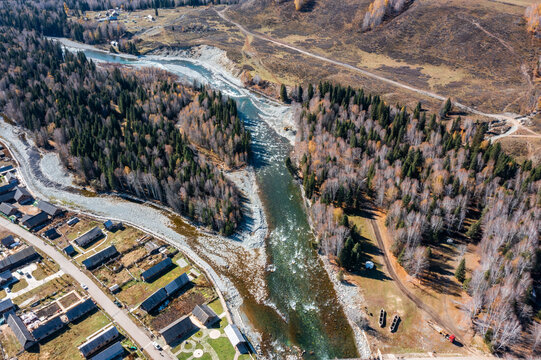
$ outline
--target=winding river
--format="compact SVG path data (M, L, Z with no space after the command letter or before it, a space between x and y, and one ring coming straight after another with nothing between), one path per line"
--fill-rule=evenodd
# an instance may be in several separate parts
M182 81L207 84L238 101L239 114L252 134L253 142L251 164L254 168L262 202L269 227L265 250L267 267L273 270L265 273L264 286L269 297L264 301L255 300L240 282L233 282L244 301L240 309L242 318L255 333L259 334L264 354L270 357L283 358L287 354L302 354L303 358L325 359L357 356L353 333L337 300L332 284L313 247L313 236L307 218L299 186L287 171L284 161L291 148L291 141L276 133L268 124L279 123L282 117L291 117L291 109L259 96L245 89L235 80L195 62L180 59L172 60L157 57L125 58L84 48L86 56L97 61L140 66L155 66L176 74ZM154 209L143 210L144 205L122 202L114 203L73 193L49 184L51 189L42 189L49 185L41 181L33 186L45 196L71 204L75 203L82 208L94 213L132 222L136 219L141 225L182 245L190 247L185 238L176 234L170 222L163 219L164 215ZM141 217L142 211L147 213L146 219ZM217 279L225 278L213 272ZM33 174L26 174L25 178L32 178Z

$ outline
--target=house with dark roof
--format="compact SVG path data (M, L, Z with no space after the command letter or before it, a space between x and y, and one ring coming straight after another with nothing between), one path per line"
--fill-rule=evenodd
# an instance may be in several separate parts
M54 217L62 213L62 209L61 209L54 205L48 202L41 200L40 200L37 205L38 208L49 215L49 216Z
M164 288L169 298L171 296L179 290L190 282L188 275L184 273L166 285Z
M88 299L71 308L67 310L65 314L69 322L71 322L75 321L83 316L96 309L96 306L94 302L91 298L88 298Z
M57 232L56 228L51 228L49 229L43 233L43 237L44 236L49 239L52 240L59 238L61 235Z
M119 358L123 355L125 350L124 349L122 345L119 341L118 341L113 344L97 354L97 355L93 356L90 360L110 360L114 359Z
M141 303L140 308L147 312L147 313L150 312L156 308L168 298L168 296L164 288L161 288L151 295Z
M1 204L0 202L0 213L8 217L13 215L17 214L18 210L15 206L6 202L2 202Z
M160 276L164 273L171 267L172 263L172 259L168 257L161 261L157 264L148 269L142 273L141 272L141 277L145 282L149 282L155 279Z
M101 331L97 334L92 337L78 347L78 348L81 353L85 358L89 358L97 353L101 350L105 348L120 336L119 332L115 326L111 325L111 326Z
M7 270L1 273L0 274L0 285L8 284L8 283L12 282L13 278L11 271Z
M22 345L25 350L33 346L36 342L33 336L28 330L20 318L12 311L8 313L7 319L7 323L15 335L20 344Z
M94 227L94 228L90 230L84 234L75 239L74 242L79 246L84 247L104 236L104 234L100 228L98 227Z
M16 192L14 196L15 201L16 201L20 204L26 204L33 200L33 198L29 191L26 188L22 187L16 187Z
M15 241L14 237L12 235L8 235L0 240L0 242L4 247L9 248Z
M12 270L33 260L38 259L39 255L32 246L30 246L12 255L8 256L0 261L0 272L3 272L7 270Z
M113 244L105 249L91 256L82 262L87 270L91 270L97 267L111 259L117 255L118 255L118 251Z
M14 189L18 184L18 180L9 182L9 180L8 183L1 186L0 187L0 194L4 194L10 191L14 190Z
M67 255L71 257L76 254L76 251L74 247L70 244L71 245L66 246L63 250Z
M115 227L113 222L110 220L108 220L103 223L103 224L106 230L110 231Z
M13 165L8 165L0 167L0 174L2 174L9 171L13 169Z
M2 202L13 203L15 200L15 196L16 190L11 190L3 194L0 194L0 203Z
M167 326L159 331L160 335L162 336L167 344L170 345L177 342L185 337L187 337L197 328L192 322L189 316L185 315Z
M0 315L2 315L8 312L13 309L14 309L14 305L11 299L6 299L1 301L0 302Z
M38 214L34 215L25 215L22 219L21 217L20 223L28 229L31 230L43 224L49 220L49 219L48 215L44 212L39 212Z
M74 217L70 218L67 222L67 224L70 226L72 226L78 223L79 222L79 218L77 217Z
M236 348L242 353L246 352L247 351L246 346L246 341L244 337L238 328L235 324L228 324L224 329L224 331L226 335L230 341L232 345Z
M216 322L219 318L215 312L208 306L205 304L201 304L203 305L196 305L193 310L192 313L197 320L203 325L208 327L209 326Z
M66 324L61 320L59 316L57 316L42 324L38 327L32 331L32 335L38 342L44 339L63 328Z

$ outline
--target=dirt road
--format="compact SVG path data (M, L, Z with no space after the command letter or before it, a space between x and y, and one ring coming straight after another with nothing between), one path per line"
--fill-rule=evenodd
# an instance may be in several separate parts
M286 48L316 59L352 70L366 76L389 84L401 88L417 93L421 95L436 99L444 102L448 97L429 91L421 89L381 76L361 68L336 60L312 53L308 51L262 34L251 31L240 24L230 19L225 13L227 9L226 8L220 11L215 9L216 13L224 20L235 26L246 35L265 41L272 43L281 47ZM495 114L483 112L458 102L453 102L453 105L468 112L485 117L509 121L513 121L516 117L505 114Z
M390 275L402 293L408 298L416 304L416 306L427 314L437 323L442 327L456 336L463 338L462 332L457 329L451 321L442 318L436 311L426 304L408 289L398 276L391 261L380 233L378 225L375 220L370 220L370 222L377 240L379 246L383 254L385 265ZM468 345L462 344L466 347Z
M45 243L42 239L14 224L4 218L0 217L0 227L4 228L22 238L29 243L42 251L56 262L65 273L70 274L78 283L88 285L88 292L101 308L121 327L128 333L137 344L147 352L152 359L173 359L164 351L159 351L155 349L149 336L135 324L124 310L118 308L108 296L80 269L66 258L54 247Z

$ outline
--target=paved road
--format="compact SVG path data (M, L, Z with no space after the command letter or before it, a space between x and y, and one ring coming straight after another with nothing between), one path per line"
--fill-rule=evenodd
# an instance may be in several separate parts
M462 332L457 329L452 322L443 319L433 308L426 304L406 287L396 273L390 260L380 233L378 225L375 220L370 220L374 232L379 246L382 252L386 268L398 287L405 296L415 303L417 307L426 313L439 325L456 336L461 336ZM463 344L466 347L467 349L467 345Z
M152 341L145 331L139 328L132 320L127 313L117 307L109 297L80 269L66 258L54 247L45 243L42 239L1 217L0 218L0 227L5 228L11 232L24 239L30 244L41 250L56 262L65 273L70 274L77 282L88 285L88 292L101 308L121 327L130 335L135 342L149 354L152 359L173 359L165 351L159 352L152 346Z

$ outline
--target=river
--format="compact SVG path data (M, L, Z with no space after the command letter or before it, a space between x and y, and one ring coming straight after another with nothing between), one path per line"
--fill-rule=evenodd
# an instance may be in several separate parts
M336 298L334 289L312 244L314 239L308 221L299 186L288 172L284 161L291 149L291 140L279 135L269 124L281 124L280 117L291 117L291 109L246 90L237 81L195 62L177 59L171 60L156 57L126 58L84 48L86 56L97 61L140 66L155 66L176 74L182 82L207 84L237 101L240 116L251 133L253 140L251 166L255 169L256 179L269 228L264 254L267 267L274 269L263 274L266 299L262 301L250 294L249 275L230 278L243 300L240 310L243 318L259 336L265 356L282 358L288 354L303 354L303 358L325 359L357 356L354 336L342 309ZM107 206L103 201L90 198L82 200L82 195L64 191L57 186L45 195L70 203L75 203L92 212L117 218L121 217L118 206ZM182 242L183 247L190 246L189 241L174 234L174 226L168 221L156 221L156 214L151 221L142 220L144 226L175 241ZM137 205L121 201L126 213L126 220L137 215L126 207ZM223 276L213 274L224 281L230 281ZM45 186L42 180L38 186ZM96 211L99 202L101 207ZM256 277L251 281L258 281Z

